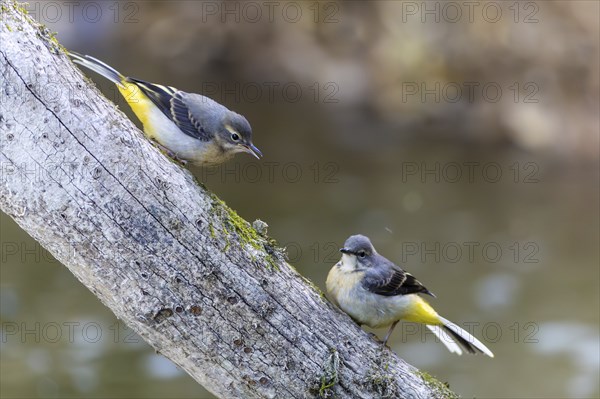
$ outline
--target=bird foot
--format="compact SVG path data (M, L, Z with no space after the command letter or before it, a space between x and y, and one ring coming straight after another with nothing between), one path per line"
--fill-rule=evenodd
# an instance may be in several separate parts
M378 336L374 333L373 332L369 332L368 335L373 339L381 343L384 342L380 340Z
M368 333L374 340L381 344L381 348L382 352L386 348L391 350L391 347L388 345L386 340L381 340L376 334L372 333Z
M368 335L373 339L379 343L381 344L381 349L383 350L386 348L391 349L387 344L387 342L386 341L382 341L375 333L369 332Z

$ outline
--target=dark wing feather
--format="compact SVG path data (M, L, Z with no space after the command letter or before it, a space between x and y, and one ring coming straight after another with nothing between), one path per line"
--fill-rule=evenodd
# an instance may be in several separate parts
M133 78L127 78L128 81L135 83L150 100L172 121L179 127L182 132L189 136L199 140L206 141L210 139L209 135L201 125L192 115L182 96L182 92L172 87L155 84Z
M405 273L401 270L389 270L389 273L373 272L366 274L363 282L363 286L372 292L380 295L389 296L398 295L398 290L402 287L406 277Z
M429 295L435 297L435 295L431 292L421 283L413 276L409 273L405 272L406 279L402 285L399 289L399 294L405 295L406 294L417 293L421 293Z
M208 141L211 137L204 128L192 114L192 113L186 104L180 93L176 93L171 100L171 115L172 119L181 130L186 134L196 139L204 141Z
M178 92L178 90L172 87L160 85L129 77L127 77L126 80L137 85L144 94L167 116L171 118L170 114L171 100L174 94Z
M409 273L404 271L399 267L387 261L386 267L378 267L367 272L363 281L364 288L376 294L387 296L405 295L417 293L422 293L434 296L432 293Z

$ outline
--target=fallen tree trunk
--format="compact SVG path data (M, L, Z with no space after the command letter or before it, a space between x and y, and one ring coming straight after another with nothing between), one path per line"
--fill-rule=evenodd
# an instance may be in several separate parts
M260 233L194 180L190 173L161 154L119 110L86 81L46 30L28 17L14 1L3 1L0 58L2 101L0 120L2 178L0 208L60 261L113 312L159 352L166 356L219 398L383 397L440 398L454 395L435 380L424 379L422 374L374 341L345 315L334 308L314 286L290 267L272 240Z

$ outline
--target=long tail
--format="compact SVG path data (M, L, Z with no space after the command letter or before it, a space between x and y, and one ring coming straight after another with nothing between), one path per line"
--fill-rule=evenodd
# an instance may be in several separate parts
M74 52L69 52L69 55L75 63L76 63L90 69L117 84L121 84L121 83L126 77L110 66L103 62L95 58L88 55L84 55Z
M482 343L472 335L457 325L440 316L439 318L443 325L426 325L448 349L451 353L455 353L459 355L463 353L461 346L469 353L474 354L478 352L482 353L490 357L494 357L493 353Z

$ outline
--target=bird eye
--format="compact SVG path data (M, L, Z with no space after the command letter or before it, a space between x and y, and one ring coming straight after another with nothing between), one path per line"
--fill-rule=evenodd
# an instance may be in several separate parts
M238 134L236 133L232 133L231 135L231 139L234 141L238 141L240 138Z
M357 254L360 258L364 258L366 256L366 252L363 250L359 251Z

